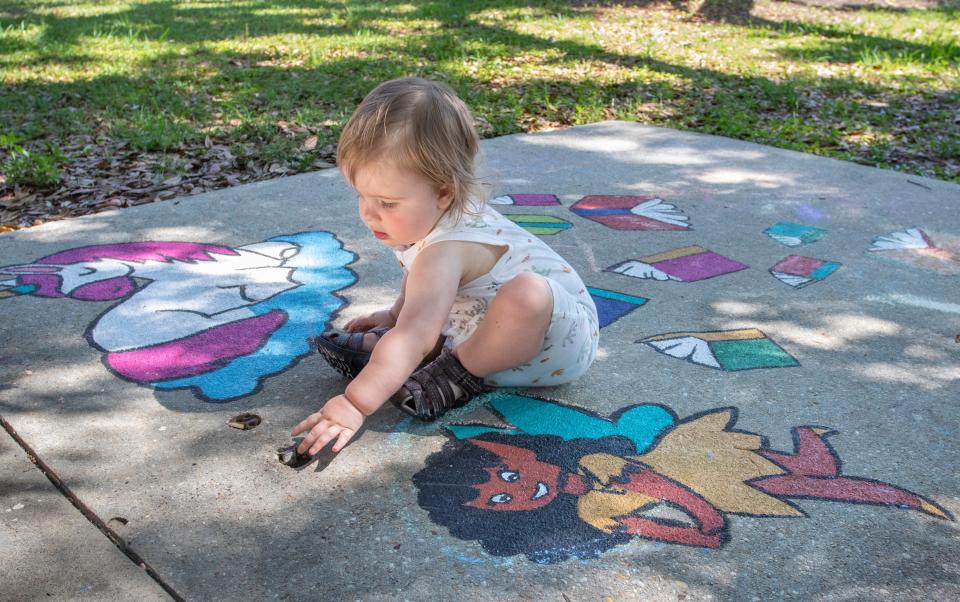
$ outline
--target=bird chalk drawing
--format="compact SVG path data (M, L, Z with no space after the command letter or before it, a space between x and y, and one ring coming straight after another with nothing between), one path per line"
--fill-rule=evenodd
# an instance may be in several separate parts
M960 274L960 237L944 234L935 234L915 226L906 230L893 232L874 239L868 253L897 261L904 264L932 271L942 275L954 276Z
M624 196L590 195L584 197L570 207L570 211L580 216L597 222L615 230L666 230L681 231L690 230L689 218L674 205L659 198L642 196Z
M661 281L693 282L747 269L747 265L698 246L688 246L632 260L625 261L607 268L603 271L616 273L640 279L651 279Z
M762 435L734 429L739 409L725 406L681 418L670 408L659 404L639 404L623 408L607 418L555 401L496 391L483 398L500 420L497 424L456 424L447 426L448 438L441 450L427 457L425 467L413 476L419 503L434 523L446 527L454 538L477 541L488 554L503 557L523 554L533 562L545 564L596 557L614 547L636 538L710 549L721 548L731 537L728 514L762 517L807 517L801 506L790 500L821 500L909 509L942 521L955 519L936 502L891 484L841 473L841 460L827 438L836 432L819 426L792 427L793 451L773 450Z
M662 353L678 359L685 359L695 364L725 371L734 371L763 368L792 367L800 365L798 361L757 328L735 330L702 332L676 332L657 335L642 339L636 342L645 344Z
M356 260L330 232L319 231L277 236L265 241L236 247L189 242L159 241L117 243L74 248L43 257L31 263L0 267L0 289L10 295L27 295L48 301L67 299L113 303L89 325L85 333L89 344L103 353L104 366L121 378L158 389L188 388L205 401L223 402L256 393L265 378L283 371L310 352L309 338L320 334L334 313L346 303L334 293L356 283L356 275L346 266Z

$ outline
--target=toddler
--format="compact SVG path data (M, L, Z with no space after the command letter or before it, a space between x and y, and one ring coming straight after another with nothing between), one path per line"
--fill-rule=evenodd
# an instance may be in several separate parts
M292 430L294 436L306 432L297 452L315 454L332 440L335 453L358 431L365 419L389 400L407 413L429 421L491 386L553 386L581 377L594 360L598 344L598 319L596 307L577 273L547 245L486 205L474 167L479 142L468 107L445 85L417 78L402 78L382 83L361 102L339 139L336 161L358 196L360 218L374 235L395 252L403 272L400 294L392 307L349 321L343 331L329 331L317 339L318 350L330 364L352 379L344 393L331 399Z

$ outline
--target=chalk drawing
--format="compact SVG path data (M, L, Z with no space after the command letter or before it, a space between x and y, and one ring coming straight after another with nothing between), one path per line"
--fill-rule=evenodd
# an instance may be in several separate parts
M776 263L769 271L773 276L794 288L801 288L810 284L821 281L841 267L840 263L796 255L790 255Z
M928 230L916 227L905 230L893 232L889 234L876 237L867 251L872 254L895 260L901 263L951 276L960 274L960 237L943 234L933 234Z
M583 198L570 207L571 211L580 216L598 222L615 230L689 230L688 217L674 205L667 203L659 198L640 196L620 196L590 195Z
M657 254L623 262L607 268L604 270L640 279L650 279L664 281L692 282L747 269L749 266L698 246L687 246Z
M490 199L489 203L495 205L537 206L547 206L560 204L559 198L555 195L551 194L510 194L503 195Z
M825 235L827 231L823 229L811 226L801 224L785 222L778 222L765 230L764 233L781 244L792 247L801 245L810 244L819 240Z
M572 227L571 223L563 219L547 215L517 214L504 214L502 215L531 233L538 235L553 235Z
M685 359L693 363L725 371L734 371L763 368L791 367L800 365L798 361L757 328L736 330L700 332L676 332L657 335L645 338L638 341L674 358Z
M113 303L87 327L86 337L92 346L103 352L103 362L116 376L159 389L189 388L203 400L222 402L256 393L265 378L284 371L311 351L308 340L322 332L331 316L346 303L334 293L357 282L355 274L346 266L356 259L331 233L321 231L278 236L262 242L235 247L189 242L151 241L86 246L62 251L27 264L0 267L0 286L10 294L29 295L47 300L64 299Z
M641 297L604 289L592 287L587 287L588 292L591 296L596 306L599 318L599 327L602 328L610 324L646 303L648 299Z
M888 483L842 474L840 459L826 438L836 432L815 425L792 428L794 448L790 453L771 449L763 435L734 429L739 409L730 407L712 409L680 419L671 408L656 403L627 406L608 418L554 401L504 392L486 394L485 402L502 421L497 424L455 424L447 427L448 441L413 478L420 504L433 522L446 527L454 538L478 541L489 555L504 557L522 554L538 564L592 558L635 537L675 544L716 549L731 538L728 514L762 517L802 517L807 515L792 499L824 500L910 509L946 521L954 518L934 501Z

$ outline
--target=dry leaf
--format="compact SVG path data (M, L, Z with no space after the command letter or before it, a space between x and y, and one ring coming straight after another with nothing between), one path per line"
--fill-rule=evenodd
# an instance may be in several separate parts
M317 145L318 141L318 138L315 134L306 138L301 147L301 151L310 151L314 149Z

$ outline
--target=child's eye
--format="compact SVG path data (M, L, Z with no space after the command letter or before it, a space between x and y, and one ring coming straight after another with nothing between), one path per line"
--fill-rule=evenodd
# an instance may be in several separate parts
M380 201L380 204L381 208L386 209L391 209L397 206L397 203L393 202Z
M500 478L505 481L510 482L516 482L519 478L519 472L513 471L504 470L499 473Z
M502 493L491 496L489 502L491 505L507 503L513 500L511 494Z

